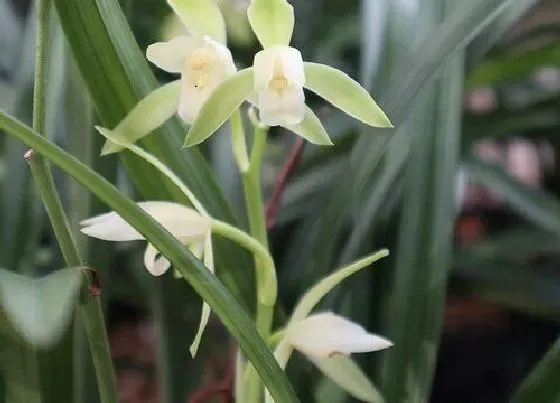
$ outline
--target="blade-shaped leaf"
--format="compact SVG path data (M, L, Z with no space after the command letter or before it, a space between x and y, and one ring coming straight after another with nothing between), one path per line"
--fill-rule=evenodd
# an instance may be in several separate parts
M291 40L294 24L294 16L293 7L285 0L251 0L247 13L250 24L258 39L264 48L276 45L288 45Z
M226 44L226 35L225 24L222 15L218 6L214 0L166 0L175 13L181 20L188 30L194 34L199 35L207 35L219 42Z
M317 63L305 62L304 65L306 80L305 87L311 90L348 114L371 126L392 128L391 122L367 91L357 82L341 71L329 66Z
M380 259L389 255L389 250L383 249L356 261L336 271L332 274L324 278L306 292L293 311L290 322L296 322L305 319L322 298L333 288L345 279L355 273Z
M520 386L513 397L510 401L512 403L530 403L534 402L545 403L553 403L557 402L560 395L560 385L557 380L560 374L560 337L552 346L548 352L525 379Z
M260 336L254 324L245 311L216 277L210 273L198 259L177 239L140 208L135 202L121 193L117 188L95 172L63 150L0 110L0 127L21 140L43 155L89 189L140 233L177 268L198 294L208 303L237 341L240 347L256 369L276 401L295 402L299 401L285 375L276 362L270 351Z
M165 123L176 111L179 103L180 89L180 80L176 80L160 87L152 92L138 103L112 131L114 136L121 139L125 142L133 143L150 133ZM106 155L120 151L125 148L107 140L100 154Z
M63 334L72 317L73 310L80 287L82 272L77 269L63 269L41 278L30 278L8 271L0 269L0 299L7 315L29 343L45 348L49 347L56 343Z
M310 143L318 145L333 145L333 144L321 122L311 109L307 107L306 114L303 121L296 125L284 126L289 130L309 141Z
M234 75L223 81L213 92L205 102L192 125L185 140L185 146L190 147L198 144L204 141L222 126L222 125L249 96L253 88L253 79L254 75L253 68L248 68L238 72Z
M313 363L329 378L352 396L363 401L373 403L382 403L384 400L380 393L361 369L356 362L353 361L352 358L346 355L335 355L331 357L312 359Z
M557 199L541 190L532 188L522 183L507 172L501 167L491 163L485 162L476 157L472 157L467 159L464 165L470 178L475 182L486 186L494 192L502 197L507 203L521 214L544 229L560 234L560 204Z

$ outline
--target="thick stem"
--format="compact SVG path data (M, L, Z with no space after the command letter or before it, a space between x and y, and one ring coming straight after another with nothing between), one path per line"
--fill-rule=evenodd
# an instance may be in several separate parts
M80 308L94 363L102 403L117 403L116 379L113 367L107 335L100 305L99 298L88 296L89 291L89 274L86 273L88 281L84 282ZM51 172L47 162L42 156L35 154L33 150L29 150L25 156L56 236L66 263L70 267L79 267L83 265L76 243L71 231L69 223L56 190ZM44 136L45 126L45 100L47 81L49 46L50 42L51 0L37 0L37 26L34 93L33 102L33 129Z

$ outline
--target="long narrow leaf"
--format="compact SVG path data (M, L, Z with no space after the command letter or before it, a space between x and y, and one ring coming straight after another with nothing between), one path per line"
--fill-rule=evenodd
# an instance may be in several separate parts
M0 112L0 127L32 147L93 192L133 226L137 230L158 250L167 257L219 317L236 339L244 353L253 364L270 392L277 402L299 402L290 384L256 329L253 323L244 310L221 283L188 250L184 245L162 227L150 216L138 207L136 203L124 196L112 185L99 175L58 147L54 145L14 119Z

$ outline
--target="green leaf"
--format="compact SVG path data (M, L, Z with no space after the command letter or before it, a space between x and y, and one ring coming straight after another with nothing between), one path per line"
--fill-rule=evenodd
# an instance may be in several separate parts
M50 160L95 194L105 202L134 228L145 236L146 240L165 256L192 286L197 293L208 303L237 341L244 353L253 364L274 399L278 402L299 402L289 382L255 327L250 317L217 278L178 240L157 223L154 219L137 206L135 202L121 194L117 188L59 147L51 143L24 125L0 111L0 128L20 139Z
M346 74L341 71L327 65L309 62L305 62L304 65L306 80L305 87L316 93L349 115L371 126L376 127L388 128L393 127L389 119L365 89L361 85Z
M192 125L186 137L184 146L189 147L199 144L212 135L215 131L219 129L222 125L249 96L253 88L253 79L254 75L253 68L248 68L238 72L234 75L223 81L213 92L205 102Z
M224 44L226 43L226 33L224 20L218 6L214 0L166 0L176 14L191 33L198 35L208 35L213 39Z
M159 86L146 61L144 52L140 50L117 0L54 0L57 13L72 52L88 90L102 125L106 127L115 127L138 102ZM163 162L185 182L214 218L236 224L237 220L217 183L207 162L201 153L195 149L187 151L181 149L181 142L184 136L184 128L175 116L152 135L140 140L140 145ZM227 287L246 308L252 310L254 302L254 273L246 273L252 264L249 254L234 245L217 239L215 250L217 274ZM139 158L127 152L118 154L127 170L130 177L145 199L171 200L182 203L188 202L180 191L169 181Z
M332 289L345 279L355 273L380 259L389 255L388 249L383 249L356 261L344 267L339 269L332 274L322 279L314 286L305 293L294 309L290 321L292 323L300 321L306 318L323 297L329 293Z
M333 144L325 129L318 118L308 106L306 109L306 114L303 121L296 125L284 126L289 130L309 141L312 144L329 146Z
M311 359L314 364L329 378L352 396L363 401L373 403L380 403L384 402L383 397L357 364L350 356L344 355L335 355L331 357Z
M288 45L291 41L294 25L294 16L293 7L285 0L251 0L247 13L249 20L251 26L263 48L266 48L275 45Z
M123 142L133 143L152 132L173 116L177 109L179 103L180 91L180 80L176 80L160 87L152 92L139 102L113 130L113 136L122 139ZM100 155L106 155L120 151L125 148L114 143L107 141L102 150Z
M542 228L551 231L557 235L560 235L560 202L553 196L541 190L530 187L522 183L508 173L501 167L495 164L485 162L475 157L470 157L464 161L464 166L470 178L476 183L483 184L500 196L513 208L523 216Z
M0 299L7 315L28 342L42 348L48 348L54 345L65 332L70 321L80 287L82 274L80 270L72 268L59 270L49 275L39 278L26 277L12 272L0 269Z
M557 382L560 375L560 337L552 346L548 352L525 379L510 401L512 403L531 403L535 402L544 403L553 403L557 402L560 395L560 384Z

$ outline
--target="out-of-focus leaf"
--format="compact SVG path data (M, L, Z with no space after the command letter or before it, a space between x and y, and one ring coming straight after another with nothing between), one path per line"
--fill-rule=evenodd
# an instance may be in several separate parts
M558 339L551 347L547 353L524 380L510 401L512 403L533 403L531 402L553 403L557 402L560 395L560 385L558 382L558 377L560 374L560 339Z
M347 196L352 195L352 200L357 200L385 152L390 142L397 142L402 138L410 135L406 131L391 137L393 130L379 129L368 129L366 133L362 134L355 145L348 162L332 185L332 193L324 199L329 200L321 211L310 218L302 231L313 245L312 247L297 248L300 252L295 260L290 259L288 264L297 267L306 267L311 272L318 273L329 268L333 251L337 250L335 241L349 211L355 207ZM431 30L427 38L409 61L404 63L401 71L397 73L385 93L380 104L397 128L409 112L409 106L426 81L432 77L450 54L462 48L483 28L511 4L511 0L480 0L471 2L461 2L453 13L439 26Z
M466 65L468 66L480 60L512 26L530 9L537 3L537 0L519 0L513 4L492 23L479 34L467 48L466 59Z
M0 299L8 317L29 343L44 348L50 347L57 342L66 330L72 314L80 287L82 274L79 269L62 269L41 278L30 278L4 270L0 270Z
M493 86L502 84L509 81L518 80L526 77L541 68L560 64L560 46L556 41L541 47L521 52L515 49L508 53L492 59L484 61L477 65L476 69L470 74L466 84L468 88L473 88L479 86Z
M496 300L500 304L529 313L534 314L550 319L557 319L560 312L560 281L554 268L545 268L527 264L523 265L512 263L506 263L478 257L472 251L461 251L455 255L453 276L464 281L470 286L474 293L488 299Z
M472 116L474 115L467 115L464 120L464 141L465 149L468 150L468 146L481 139L486 138L496 138L503 137L507 135L517 135L533 130L541 130L552 129L560 127L560 117L557 112L560 107L560 97L554 97L536 103L526 108L510 110L503 110L499 109L488 115Z
M414 136L405 168L403 206L398 232L397 251L390 299L386 298L385 311L389 312L386 333L395 345L382 358L382 393L389 402L408 401L429 401L435 369L447 283L447 275L451 261L453 227L455 218L455 176L458 169L459 150L460 144L464 53L462 49L443 65L442 78L421 96L422 103L417 104L409 135ZM446 0L443 5L437 1L431 3L433 23L457 9L461 2L454 0Z
M542 228L550 231L560 236L560 202L554 197L541 190L524 185L518 180L512 176L499 166L491 163L484 162L478 158L471 157L466 160L464 165L469 177L475 182L486 186L501 197L507 203L520 214Z

